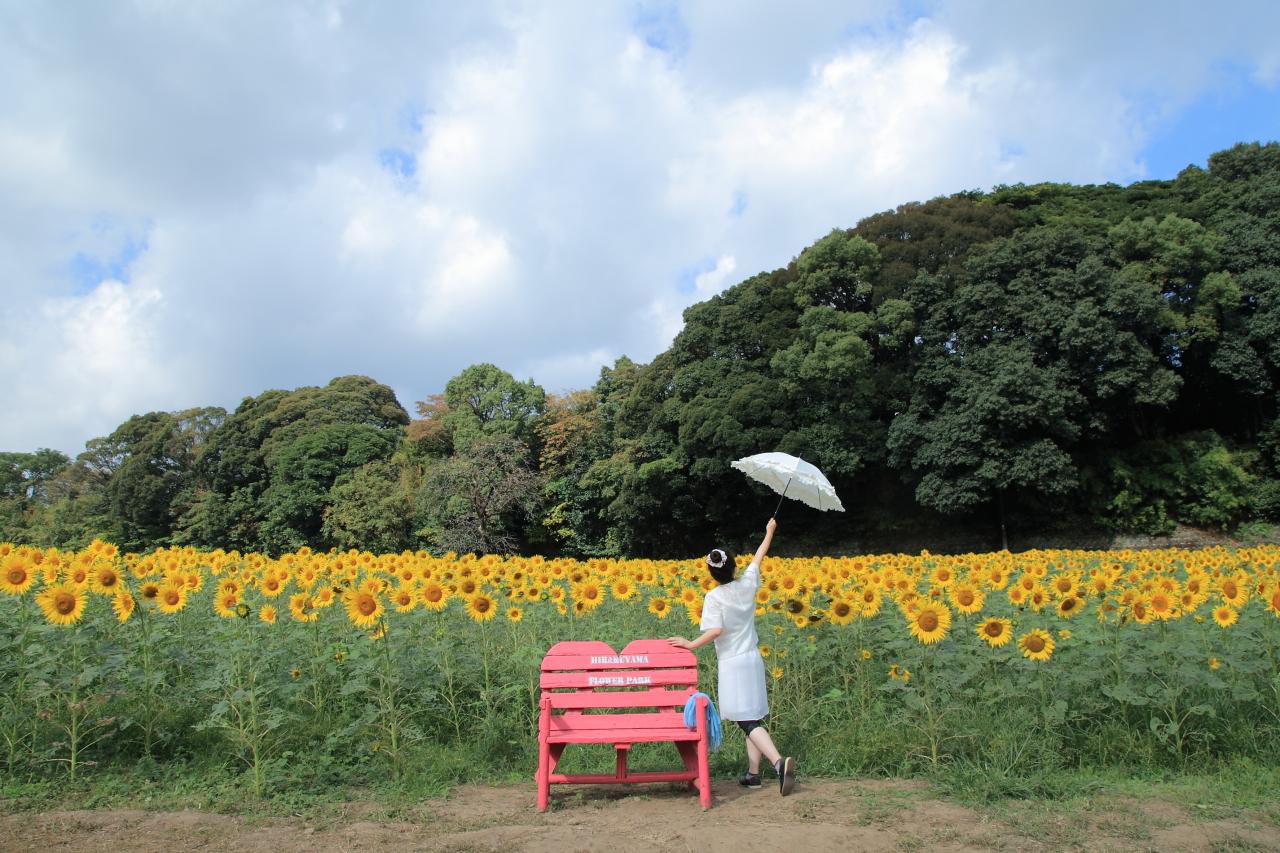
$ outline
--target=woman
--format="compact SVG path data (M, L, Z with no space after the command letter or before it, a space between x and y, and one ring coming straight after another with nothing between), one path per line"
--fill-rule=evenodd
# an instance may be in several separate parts
M781 796L790 795L795 783L795 763L792 757L782 757L761 721L768 711L764 663L759 651L755 622L756 592L760 584L760 569L776 528L776 519L770 518L765 536L749 565L740 578L734 579L735 565L723 549L714 549L706 558L708 570L718 586L707 593L704 600L700 628L704 633L692 641L679 637L668 638L675 647L694 650L714 640L717 655L719 712L722 719L735 721L747 738L748 769L738 782L748 788L761 788L760 765L762 756L768 759L778 776Z

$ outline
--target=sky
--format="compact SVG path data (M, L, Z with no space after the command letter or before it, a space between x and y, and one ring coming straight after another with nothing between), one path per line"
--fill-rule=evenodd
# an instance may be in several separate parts
M820 0L351 2L0 0L0 452L51 447L73 455L135 414L211 405L234 409L244 398L362 373L390 386L408 411L469 365L487 361L556 393L587 387L620 355L646 363L672 343L685 308L757 273L782 267L820 236L906 202L1018 182L1124 183L1169 177L1238 141L1280 140L1280 5L1273 2L1045 2Z

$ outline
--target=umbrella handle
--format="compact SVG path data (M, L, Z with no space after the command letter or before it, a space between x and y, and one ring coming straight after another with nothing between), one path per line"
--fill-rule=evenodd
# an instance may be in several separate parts
M783 501L784 500L792 478L789 478L787 483L776 507L773 516L776 519L777 516Z

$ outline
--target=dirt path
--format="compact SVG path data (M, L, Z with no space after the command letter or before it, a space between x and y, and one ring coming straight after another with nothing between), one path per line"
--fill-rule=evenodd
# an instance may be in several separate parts
M1093 803L1064 810L1044 804L1008 805L996 816L933 798L923 784L900 781L818 781L803 784L791 798L780 799L774 790L744 791L730 780L716 783L714 809L702 813L695 797L675 788L555 788L552 809L544 815L533 810L533 786L463 787L447 800L427 802L400 820L379 819L377 806L353 804L338 818L322 824L301 819L260 821L199 812L75 811L0 814L0 849L9 853L44 851L111 851L115 853L178 851L289 853L296 851L519 851L624 853L640 847L677 853L740 853L753 850L813 853L820 851L1052 851L1280 851L1280 828L1259 815L1205 820L1167 802L1152 800Z

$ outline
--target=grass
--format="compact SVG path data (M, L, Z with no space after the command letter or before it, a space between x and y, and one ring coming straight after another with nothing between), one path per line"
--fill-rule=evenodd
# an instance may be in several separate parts
M916 851L948 844L979 844L995 849L1093 850L1097 849L1152 850L1160 844L1159 834L1172 828L1202 825L1201 843L1220 853L1244 853L1272 849L1264 839L1280 836L1280 768L1236 760L1213 769L1183 772L1057 769L1051 774L1001 782L1016 795L998 797L991 787L968 792L959 784L971 770L935 774L937 781L855 779L804 792L789 806L792 817L805 824L843 823L891 833L897 850ZM467 772L474 756L441 750L430 764L437 776L411 774L401 783L309 786L279 776L268 798L254 799L248 777L219 765L175 762L147 766L97 767L73 785L61 778L19 780L0 776L0 813L93 809L194 810L237 815L249 826L298 819L319 830L345 826L355 821L433 823L442 831L481 829L509 819L511 813L442 818L436 811L458 782L525 785L532 809L533 786L528 773ZM566 788L567 799L552 811L553 821L610 808L626 797L650 798L650 788ZM968 808L975 817L966 829L915 820L941 803Z
M1154 832L1181 822L1233 821L1270 828L1280 826L1280 768L1264 766L1248 760L1236 760L1214 769L1179 773L1137 770L1055 771L1053 788L1043 788L1047 796L992 798L989 788L976 793L959 790L954 777L934 789L939 793L970 806L1052 848L1089 849L1090 840L1101 836L1133 843L1150 842ZM1214 846L1214 851L1249 851L1257 849L1248 839L1234 837ZM1043 779L1024 780L1020 788L1042 786Z
M387 780L369 785L366 773L345 773L339 766L320 779L298 769L312 763L303 758L295 766L283 760L273 765L269 797L255 798L248 775L221 763L176 760L101 766L73 781L60 774L23 778L0 774L0 812L137 808L159 811L195 810L257 818L294 817L340 822L353 801L371 805L375 812L369 819L395 819L411 813L423 801L445 798L459 783L502 784L524 779L527 774L497 771L466 748L437 747L415 756L414 771L398 782ZM362 780L356 784L343 783L342 776Z

